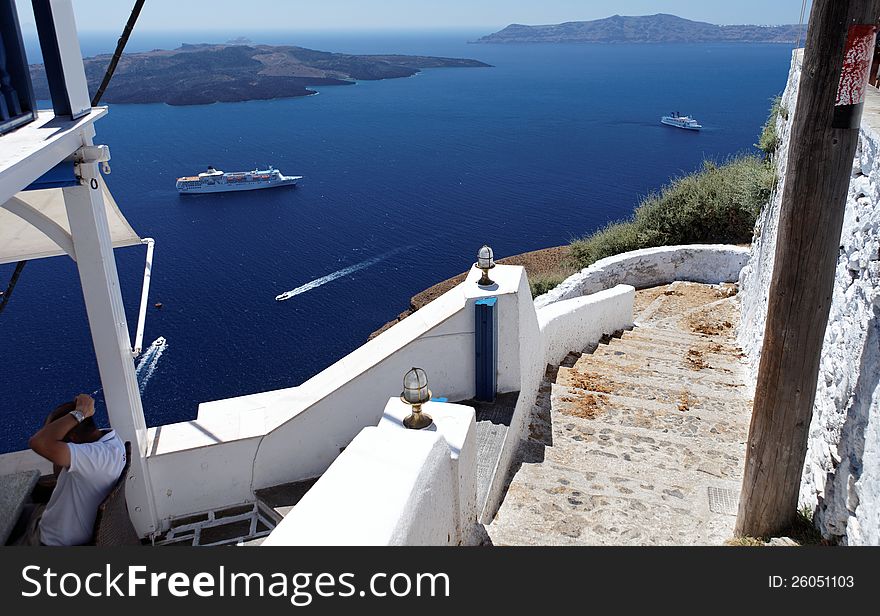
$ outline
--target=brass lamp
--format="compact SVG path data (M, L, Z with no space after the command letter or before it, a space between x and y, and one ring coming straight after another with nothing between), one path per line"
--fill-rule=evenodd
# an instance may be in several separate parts
M413 367L404 377L404 389L401 395L401 400L412 407L412 413L404 419L404 426L409 429L421 430L427 428L433 424L431 416L421 410L422 405L431 400L432 394L428 387L427 375L423 369Z
M492 249L489 246L485 245L478 251L478 259L476 265L477 268L482 270L483 274L481 279L478 283L478 286L490 286L495 283L489 278L489 270L495 268L494 253Z

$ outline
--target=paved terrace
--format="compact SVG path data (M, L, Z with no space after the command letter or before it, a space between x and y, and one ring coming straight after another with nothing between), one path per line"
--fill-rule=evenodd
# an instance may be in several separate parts
M596 348L569 355L560 367L549 367L532 415L529 438L522 443L507 495L488 533L494 545L690 545L721 544L733 536L752 403L745 388L745 367L734 341L734 324L739 322L735 287L679 283L638 292L636 297L636 329L606 340Z

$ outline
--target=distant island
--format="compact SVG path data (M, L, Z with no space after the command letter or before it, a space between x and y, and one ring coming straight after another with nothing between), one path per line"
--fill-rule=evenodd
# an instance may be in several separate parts
M410 77L427 68L491 66L475 60L420 56L392 55L354 55L324 52L293 46L253 45L246 39L237 39L226 44L185 44L175 50L160 50L124 55L102 102L112 103L163 103L182 106L308 96L315 93L310 87L332 85L351 85L357 80L377 80ZM108 54L84 59L89 88L93 93L97 89L112 56ZM49 99L48 83L43 65L32 65L31 73L37 98Z
M781 43L794 44L800 35L800 26L794 25L765 26L749 25L719 25L689 20L667 13L645 16L614 16L600 20L571 22L554 25L533 26L513 24L498 32L480 38L474 43L723 43Z

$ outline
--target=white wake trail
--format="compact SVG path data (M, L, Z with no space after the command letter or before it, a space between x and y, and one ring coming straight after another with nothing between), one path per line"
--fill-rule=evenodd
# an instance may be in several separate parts
M405 248L399 248L381 255L367 260L355 265L340 270L323 277L319 278L297 288L277 296L276 301L281 302L285 301L334 281L340 278L357 272L377 264L402 251Z
M160 337L150 345L143 354L136 367L136 374L139 386L140 393L143 394L158 365L158 364L168 345L165 337Z

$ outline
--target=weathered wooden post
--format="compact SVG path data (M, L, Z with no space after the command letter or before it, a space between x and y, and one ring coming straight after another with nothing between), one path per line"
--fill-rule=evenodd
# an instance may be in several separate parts
M785 531L795 516L818 377L820 356L829 313L847 194L863 105L880 17L880 0L814 0L810 20L799 93L791 135L791 144L781 210L765 334L756 390L736 533L741 536L767 537Z

